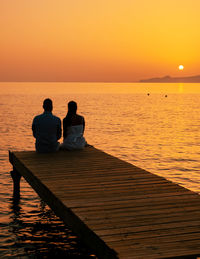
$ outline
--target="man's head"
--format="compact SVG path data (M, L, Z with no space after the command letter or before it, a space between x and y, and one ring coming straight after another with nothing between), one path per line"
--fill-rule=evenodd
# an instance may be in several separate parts
M53 108L52 100L48 98L44 100L43 105L44 111L51 112Z

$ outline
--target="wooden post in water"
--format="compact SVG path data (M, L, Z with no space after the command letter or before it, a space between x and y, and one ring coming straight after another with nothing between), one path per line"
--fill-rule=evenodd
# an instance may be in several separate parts
M11 176L13 180L13 197L15 198L19 198L20 196L20 182L21 176L19 172L13 167L13 170L9 173L11 173Z
M21 175L13 165L13 169L14 170L10 171L11 176L13 180L13 197L15 198L19 198L20 196L20 183ZM9 158L11 162L12 160L12 156L10 150L9 152Z

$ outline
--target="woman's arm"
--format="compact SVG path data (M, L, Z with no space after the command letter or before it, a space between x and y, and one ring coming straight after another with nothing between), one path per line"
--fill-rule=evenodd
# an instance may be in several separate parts
M84 134L85 126L85 120L83 116L83 123L82 121L83 125L83 132Z

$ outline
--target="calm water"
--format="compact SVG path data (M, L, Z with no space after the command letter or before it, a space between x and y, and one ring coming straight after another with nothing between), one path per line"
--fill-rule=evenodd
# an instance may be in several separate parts
M8 150L32 150L34 146L34 140L32 136L31 127L33 117L42 112L42 100L48 96L54 100L54 114L62 118L66 115L67 102L71 100L77 101L79 113L85 116L86 122L86 138L89 143L111 154L166 178L200 194L200 171L199 167L200 161L200 84L122 84L86 83L0 83L0 171L0 257L43 258L49 257L86 258L96 258L82 244L71 231L64 226L48 207L40 199L26 182L22 180L21 189L21 198L18 204L12 201L12 183L9 172L11 167L8 161Z

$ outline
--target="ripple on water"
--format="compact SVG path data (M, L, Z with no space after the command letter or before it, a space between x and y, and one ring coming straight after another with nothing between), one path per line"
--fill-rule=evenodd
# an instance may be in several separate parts
M97 258L84 247L76 236L60 221L46 204L40 200L39 206L35 209L24 209L24 203L28 201L10 199L10 214L5 215L4 222L0 224L1 230L0 236L1 246L0 257L35 258L47 258L51 255L51 258L63 257L68 258ZM32 204L36 202L36 200L32 200ZM31 206L35 208L35 205Z

